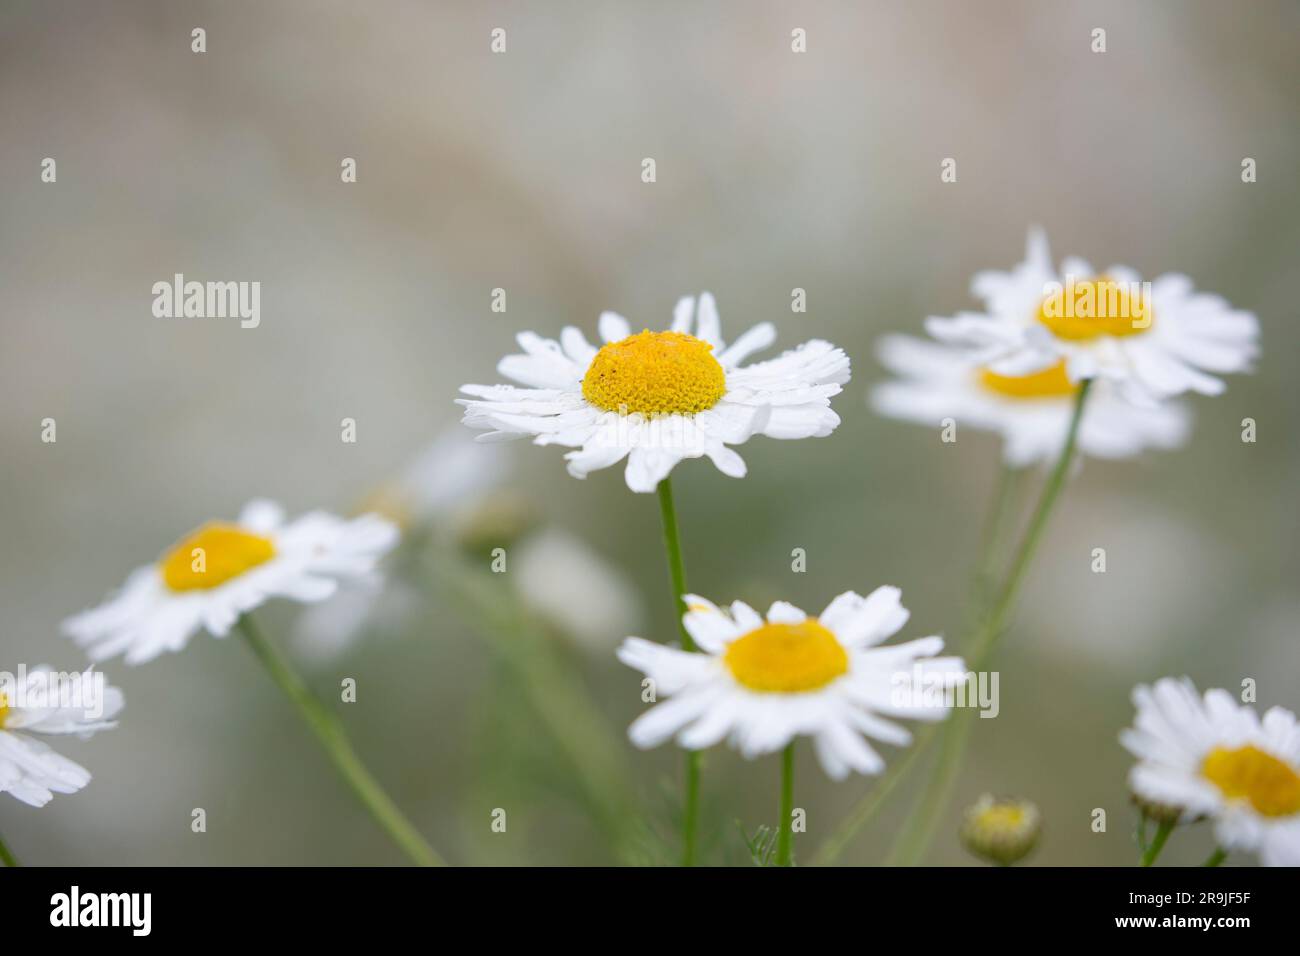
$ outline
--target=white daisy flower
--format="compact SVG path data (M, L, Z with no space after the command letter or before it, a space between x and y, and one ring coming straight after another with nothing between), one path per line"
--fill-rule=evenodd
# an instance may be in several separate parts
M765 619L743 602L734 602L726 612L698 596L688 596L684 625L701 652L694 653L631 637L622 644L617 657L652 680L656 694L670 697L638 718L628 730L632 742L640 748L654 747L673 737L684 749L701 750L726 739L748 759L781 750L796 736L809 736L826 774L839 781L853 771L866 774L880 773L885 763L863 736L902 747L911 742L910 732L885 717L939 720L946 716L950 689L965 679L964 665L958 657L934 657L944 646L937 635L887 647L877 646L900 630L909 617L896 587L880 587L865 598L851 591L840 595L815 619L784 601L772 604Z
M455 520L457 515L483 507L510 472L510 457L502 446L475 443L461 426L454 425L443 430L429 446L391 480L384 482L364 498L361 511L373 512L393 522L405 536L429 526L442 528ZM330 599L307 606L294 622L290 639L298 653L317 662L330 661L349 649L367 631L394 631L417 612L422 603L418 589L398 573L347 580Z
M174 546L156 562L133 571L120 592L100 606L67 619L63 629L97 661L123 653L128 664L146 663L165 651L180 651L201 628L218 637L224 637L240 617L275 596L313 603L333 595L340 580L371 575L379 558L394 546L399 533L392 524L372 514L349 520L314 511L288 523L280 506L258 499L246 506L236 523L212 522L202 526Z
M1144 404L1189 391L1215 396L1224 390L1224 383L1212 373L1248 372L1257 353L1258 322L1252 313L1234 309L1220 296L1195 292L1190 278L1172 273L1144 283L1134 270L1116 265L1099 272L1082 259L1070 257L1055 269L1044 234L1036 229L1029 234L1025 261L1009 272L985 271L974 276L971 292L985 302L986 313L963 313L951 318L930 318L926 328L939 340L976 349L976 358L999 373L1013 375L1040 370L1064 359L1071 382L1093 377L1113 380L1126 400Z
M115 687L103 685L101 676L91 671L70 676L70 680L61 683L49 668L38 668L28 672L21 688L8 687L0 693L0 792L7 792L22 802L39 808L51 800L54 793L72 793L84 788L92 775L80 765L60 755L34 736L75 735L84 739L99 731L117 726L114 718L123 708L122 692ZM58 693L58 686L67 686L77 691L70 696Z
M1254 709L1240 704L1229 692L1214 688L1200 697L1189 679L1163 678L1152 687L1138 686L1132 695L1137 711L1133 727L1121 733L1121 742L1138 760L1128 778L1135 795L1147 802L1181 809L1183 823L1203 816L1212 818L1220 847L1256 851L1265 865L1300 866L1300 728L1294 714L1277 706L1270 709L1260 718Z
M556 444L575 449L566 454L569 473L579 478L627 458L626 483L635 492L652 492L680 460L708 456L723 474L742 478L747 471L743 459L731 448L757 435L786 439L828 436L840 422L829 401L850 378L850 362L843 352L825 341L813 340L770 361L741 366L748 356L770 346L777 337L772 323L760 323L727 346L723 341L715 300L707 293L678 300L670 330L633 332L627 320L611 311L601 314L598 327L604 344L597 350L575 326L563 329L558 342L525 331L516 338L525 353L505 357L497 371L527 387L466 385L464 424L489 431L479 440L499 440L530 436L539 445Z
M526 537L513 550L512 576L520 598L531 610L584 650L608 654L614 640L613 635L626 634L644 618L644 610L636 587L620 569L580 538L558 529L548 528Z
M1004 461L1013 467L1052 462L1059 458L1081 385L1068 380L1063 359L1041 371L1022 375L1002 375L973 361L967 350L902 335L888 335L879 340L877 352L883 365L900 377L874 387L869 400L877 413L939 428L946 417L961 425L993 432L1002 436ZM1173 402L1138 407L1123 400L1112 382L1096 381L1083 411L1076 446L1084 454L1100 458L1132 457L1147 448L1171 449L1180 446L1188 436L1190 416L1185 408Z

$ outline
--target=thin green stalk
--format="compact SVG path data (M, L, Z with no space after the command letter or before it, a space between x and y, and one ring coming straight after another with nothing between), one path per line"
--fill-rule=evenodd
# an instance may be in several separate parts
M437 561L430 564L439 586L512 673L536 714L547 727L574 770L577 779L614 846L615 854L631 864L637 861L632 831L635 797L628 782L620 741L608 734L608 723L580 679L558 659L549 639L517 597L502 596L499 586L487 586L485 579L493 575L474 573L456 561Z
M781 815L779 823L777 857L776 862L778 866L787 867L792 865L792 820L794 808L793 795L794 761L794 741L793 740L784 748L782 756Z
M1078 392L1062 451L1044 487L1002 589L972 643L972 652L967 658L968 670L980 671L1004 629L1027 570L1039 544L1044 527L1068 475L1083 410L1092 382L1086 379ZM917 826L918 837L909 843L907 856L898 855L901 862L919 859L923 855L937 825L937 818L945 805L964 749L965 731L953 727L968 716L959 711L943 724L945 734L960 735L947 749L947 759L936 770L930 789L935 791L933 797L922 798L927 817ZM888 772L875 789L864 797L819 851L815 860L824 864L832 863L859 831L876 813L888 792L878 795L887 782L890 790L905 771L900 768L895 776ZM895 765L899 768L910 767L936 736L933 726L918 736L906 756Z
M1203 867L1209 867L1211 868L1220 866L1229 853L1223 848L1219 846L1203 864Z
M657 487L663 527L663 533L674 597L674 612L683 650L695 651L695 645L684 625L683 616L686 611L685 599L686 589L684 568L670 478L664 478ZM683 866L694 866L696 854L696 836L699 806L700 754L689 750L686 755L683 824Z
M1078 392L1062 449L1044 487L1011 566L1007 579L974 639L967 667L976 672L982 670L1000 637L1005 631L1025 577L1039 546L1048 519L1065 485L1073 459L1081 418L1092 381L1086 380ZM920 862L933 838L944 810L951 798L964 753L974 715L965 709L952 714L944 727L941 754L915 814L904 829L890 861L900 865L915 865Z
M997 555L1001 552L1009 523L1008 519L1014 515L1013 506L1023 479L1030 469L1018 468L1004 464L999 470L992 497L981 533L976 566L969 603L974 616L968 623L971 628L976 627L994 596L996 583Z
M0 861L7 867L16 867L21 866L19 862L9 849L2 838L0 838Z
M361 762L348 741L338 720L320 703L278 650L262 633L248 613L239 619L239 626L251 649L276 683L295 706L318 739L344 779L384 831L416 863L423 866L439 866L445 863L407 819Z
M1015 511L1013 506L1026 469L1004 464L999 470L981 534L969 600L970 616L967 626L973 630L978 627L995 596L997 560ZM937 804L946 801L951 781L937 781L932 777L932 783L909 814L896 839L885 864L894 865L916 853L917 846L928 838L920 823L938 814ZM941 731L940 753L934 770L936 779L945 767L952 767L949 776L955 775L955 759L964 747L971 725L964 713L958 712L951 715Z
M951 713L940 729L941 738L939 752L930 780L917 804L905 822L884 864L892 866L915 864L925 852L944 808L949 801L969 733L974 722L974 716L969 710L959 709Z
M853 809L831 836L825 840L811 861L814 866L832 865L858 833L873 817L937 734L940 725L928 724L914 735L913 743L896 761L889 765L875 786Z
M1160 854L1169 836L1176 825L1176 821L1161 821L1151 843L1141 858L1140 866L1145 867L1152 866Z
M1085 379L1078 392L1064 445L1055 465L1043 489L1003 588L984 628L975 641L973 647L973 660L977 669L984 663L1004 630L1022 584L1040 543L1047 521L1066 482L1073 457L1083 412L1092 382Z

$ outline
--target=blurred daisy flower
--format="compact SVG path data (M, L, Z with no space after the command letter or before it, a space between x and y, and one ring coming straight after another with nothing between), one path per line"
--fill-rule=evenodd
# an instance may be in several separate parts
M633 744L649 749L671 738L688 750L704 749L726 739L748 759L781 750L797 736L811 736L818 759L829 776L839 781L853 771L866 774L880 773L885 763L863 736L900 747L911 743L909 731L885 717L939 720L946 716L951 689L965 680L964 663L957 657L935 657L944 646L937 635L887 647L877 646L900 630L909 617L896 587L880 587L865 598L851 591L840 595L815 619L786 602L775 602L764 618L739 600L726 611L697 596L688 596L684 625L701 652L689 652L631 637L618 650L619 660L645 674L653 683L655 693L669 698L638 718L628 730Z
M366 632L395 632L412 619L425 604L421 581L413 579L411 564L417 563L411 552L427 545L426 531L441 532L459 521L469 521L498 496L498 488L510 471L509 457L500 446L479 444L469 440L463 428L456 426L446 429L394 477L373 489L362 501L360 511L379 514L400 529L402 541L385 574L360 576L342 582L337 592L327 600L307 606L294 622L290 639L298 653L318 662L328 661L345 652Z
M1116 265L1099 272L1083 259L1065 258L1059 270L1053 265L1044 233L1034 229L1029 236L1025 260L1009 272L987 271L974 276L971 292L984 301L986 313L963 313L951 318L930 318L926 327L938 340L973 348L980 364L991 364L995 373L1013 376L1052 368L1062 361L1070 382L1099 377L1117 383L1125 400L1144 404L1189 391L1215 396L1226 387L1216 374L1248 372L1257 353L1258 322L1252 313L1234 309L1220 296L1195 292L1190 278L1172 273L1144 283L1132 269Z
M123 696L118 688L104 685L102 676L92 671L74 675L58 675L43 666L27 673L22 687L16 688L7 682L4 690L0 690L0 792L7 792L22 802L39 808L51 800L54 793L73 793L83 788L92 777L85 768L55 752L43 742L31 736L75 735L84 739L101 730L116 727L114 718L123 708ZM59 693L60 686L73 690L73 694Z
M1254 709L1238 703L1230 693L1220 689L1208 690L1201 698L1189 679L1163 678L1152 687L1138 686L1132 695L1137 711L1134 726L1121 734L1122 745L1139 760L1128 777L1131 789L1142 803L1181 809L1181 823L1207 816L1213 820L1218 844L1223 848L1256 851L1265 865L1300 866L1300 728L1293 713L1274 706L1260 718Z
M518 546L514 560L514 583L524 604L566 638L584 650L608 653L615 640L610 635L624 634L643 619L644 611L637 590L620 569L583 540L560 529L549 528L528 536Z
M248 504L236 522L209 522L183 538L156 562L133 571L120 591L100 606L67 619L63 629L97 661L123 653L127 664L145 663L166 651L181 651L195 632L205 629L216 637L225 637L241 615L278 596L311 603L333 595L340 580L371 575L379 558L395 545L398 530L390 523L372 514L348 520L318 510L287 523L281 507L261 499Z
M873 387L870 398L874 410L886 416L938 427L949 416L962 425L999 434L1002 439L1005 463L1015 468L1058 459L1080 385L1069 380L1063 359L1043 370L1022 375L1002 375L972 361L968 351L903 335L886 335L878 343L877 352L882 364L899 378ZM1122 399L1112 382L1097 382L1083 411L1076 446L1086 455L1102 458L1132 457L1147 448L1176 448L1184 442L1189 432L1189 415L1184 407L1172 402L1138 407Z
M832 344L815 339L772 360L741 366L748 356L772 345L777 334L770 323L759 324L728 345L723 342L715 299L707 293L678 300L670 330L633 332L627 320L611 311L602 314L598 324L603 345L597 350L576 327L565 327L558 342L526 331L517 337L524 353L505 357L497 371L522 385L464 385L465 425L489 432L479 440L500 440L531 436L538 445L558 444L575 450L566 453L569 473L578 478L628 459L624 478L634 492L652 492L681 460L706 456L727 476L744 477L745 461L731 448L757 435L786 439L828 436L840 422L829 401L850 378L850 360Z
M400 525L403 540L381 576L346 581L331 599L305 607L294 622L292 638L296 651L313 660L328 661L349 649L364 634L398 632L430 607L428 565L420 556L432 547L486 561L494 547L510 548L511 572L506 578L519 598L561 636L588 650L609 652L612 634L623 634L643 616L640 598L625 574L576 535L542 525L531 502L504 486L513 471L511 457L502 445L477 443L458 425L440 435L412 464L365 499L364 505Z

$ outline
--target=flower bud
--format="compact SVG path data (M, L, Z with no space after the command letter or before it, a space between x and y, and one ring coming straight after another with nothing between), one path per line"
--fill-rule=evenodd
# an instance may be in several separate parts
M960 833L963 844L974 855L995 864L1010 865L1022 859L1029 854L1037 843L1041 830L1041 817L1037 807L1030 801L1012 797L996 797L986 794L966 811Z

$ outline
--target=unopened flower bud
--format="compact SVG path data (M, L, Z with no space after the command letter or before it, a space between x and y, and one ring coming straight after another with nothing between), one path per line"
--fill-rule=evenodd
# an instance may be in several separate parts
M1041 817L1037 807L1031 801L1010 797L996 797L986 794L966 811L960 833L962 842L971 853L987 861L1001 865L1010 865L1026 857L1036 845L1041 831Z

